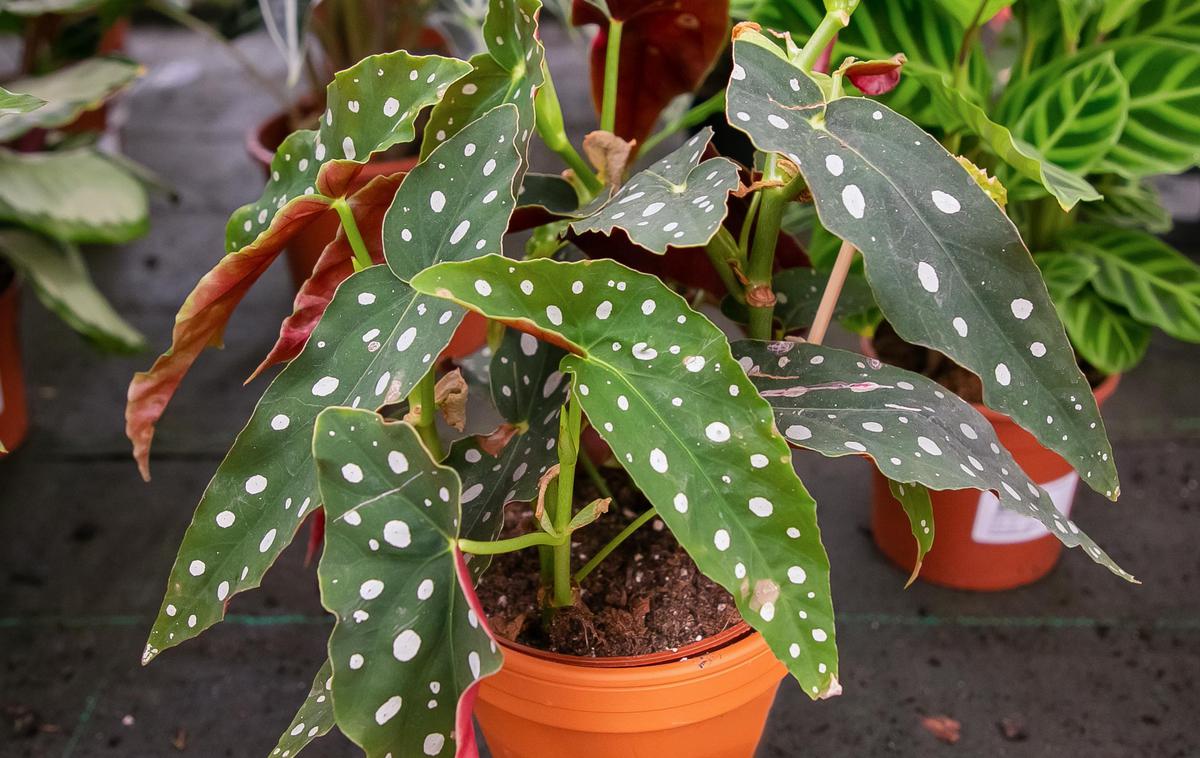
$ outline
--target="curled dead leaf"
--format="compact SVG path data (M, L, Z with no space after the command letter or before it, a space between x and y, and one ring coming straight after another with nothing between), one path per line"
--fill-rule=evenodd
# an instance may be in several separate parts
M597 170L600 180L614 189L619 188L624 181L626 169L637 141L627 141L610 132L597 130L587 134L583 141L583 149L589 160Z
M442 376L435 385L435 403L440 410L445 421L448 425L460 432L464 430L466 418L466 407L468 396L468 385L463 377L460 369L456 369Z

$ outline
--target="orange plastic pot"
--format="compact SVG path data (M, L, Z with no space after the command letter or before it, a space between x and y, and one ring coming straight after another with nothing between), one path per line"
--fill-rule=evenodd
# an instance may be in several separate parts
M1036 582L1052 570L1062 553L1062 544L1037 521L1000 508L994 494L972 490L930 491L935 528L934 544L922 563L921 580L956 589L983 591L1007 590ZM974 406L992 424L1001 445L1011 452L1017 464L1049 493L1059 511L1069 516L1079 479L1070 465L1006 416L981 406ZM908 572L914 566L917 549L907 517L889 491L887 480L875 470L872 503L872 527L875 544L892 561ZM1094 391L1098 404L1102 404L1115 392L1120 376L1111 376Z
M0 283L0 442L11 453L24 440L28 426L24 380L18 338L18 287L14 276L6 284Z
M504 665L499 673L482 681L475 712L494 758L540 758L562 755L572 758L750 758L754 753L785 668L771 653L760 635L740 626L674 653L615 659L592 659L546 653L503 641Z

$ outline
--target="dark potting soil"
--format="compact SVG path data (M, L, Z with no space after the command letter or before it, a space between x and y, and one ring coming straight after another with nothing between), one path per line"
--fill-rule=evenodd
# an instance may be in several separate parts
M908 343L898 336L888 322L884 322L879 327L872 341L873 346L878 356L884 362L926 376L971 403L983 404L982 384L978 376L958 364L940 352ZM1080 368L1094 390L1108 377L1084 361L1080 361Z
M525 550L497 556L477 587L479 597L490 618L493 630L504 638L546 651L588 657L607 657L641 655L674 650L720 632L739 622L740 616L729 593L702 574L657 517L632 534L582 582L574 607L557 610L545 624L539 599L539 563L537 550ZM576 532L572 545L574 572L650 505L622 471L603 472L616 501L600 520ZM508 508L503 536L513 536L532 530L533 509L523 503ZM592 482L580 471L576 491L576 508L599 496Z

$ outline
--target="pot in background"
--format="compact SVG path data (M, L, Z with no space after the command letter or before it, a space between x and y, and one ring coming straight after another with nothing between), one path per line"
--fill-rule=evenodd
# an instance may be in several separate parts
M970 490L931 491L935 534L932 548L924 559L919 578L931 583L957 589L981 591L1007 590L1033 583L1048 574L1058 562L1063 544L1036 520L1002 509L993 493ZM1018 465L1051 496L1058 511L1068 516L1080 481L1072 466L1005 415L976 404L975 408L993 425L1001 445L1010 451ZM886 479L875 469L872 499L872 527L874 542L889 559L908 572L916 561L917 549L906 514L890 492ZM1118 375L1107 378L1094 392L1098 405L1102 405L1115 391L1120 379Z
M672 653L622 658L595 659L548 653L503 640L504 667L481 683L475 713L494 758L541 758L562 753L575 758L610 758L624 756L687 756L691 758L752 758L785 668L772 654L760 635L743 624Z
M0 441L10 453L18 447L25 438L28 426L25 390L18 336L19 289L15 275L6 277L6 271L0 271Z

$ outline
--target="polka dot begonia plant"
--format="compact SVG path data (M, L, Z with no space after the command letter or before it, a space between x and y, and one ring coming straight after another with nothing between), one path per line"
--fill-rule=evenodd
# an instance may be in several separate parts
M583 429L599 436L618 465L652 506L632 526L658 516L703 573L727 589L741 614L813 699L840 694L830 567L818 528L816 506L793 467L791 447L866 458L882 471L909 518L922 557L935 541L929 490L968 488L995 492L1001 506L1032 518L1121 577L1132 580L1026 477L977 409L924 377L819 344L831 317L881 311L905 339L944 353L983 378L986 403L1012 417L1072 464L1091 487L1114 498L1119 492L1109 442L1036 266L1003 210L932 136L874 100L845 96L839 77L811 73L814 60L855 5L839 1L803 48L742 24L732 33L732 73L723 98L728 123L748 136L758 150L753 166L715 155L709 129L681 139L627 177L594 172L568 140L537 32L536 0L491 0L482 51L469 61L395 53L368 58L333 81L319 130L296 133L280 146L264 196L235 213L228 228L229 252L188 298L177 320L173 348L131 385L128 424L138 460L145 466L154 425L197 353L217 339L237 302L293 235L331 208L342 222L263 366L286 361L213 477L187 530L143 657L147 661L220 621L237 593L256 587L310 513L324 508L326 528L318 574L323 604L335 618L325 665L272 755L291 756L335 726L371 756L475 756L470 716L476 683L500 669L503 655L473 588L496 554L538 547L543 617L575 602L600 554L581 566L571 536L597 519L611 519L606 498L576 503L576 478L597 475L590 457L579 458ZM489 390L468 403L469 434L445 443L434 419L446 349L466 308L491 321L481 379ZM788 203L812 201L823 227L842 239L841 263L861 251L866 275L824 278L803 267L777 272L781 216ZM423 158L413 170L357 188L352 179L373 153L404 143ZM599 143L641 147L614 124L646 122L646 115L614 117L618 83L632 79L606 72ZM726 291L697 291L659 272L665 262L713 269ZM528 173L527 148L535 133L570 167L560 175ZM505 506L538 502L537 521L501 538ZM749 339L732 342L706 315L722 300L726 315L743 324ZM598 238L638 250L632 259L584 258ZM706 20L662 7L654 18L679 30ZM535 227L527 249L502 245L506 232ZM639 41L653 30L648 20L630 20ZM600 18L629 9L591 2ZM419 145L415 119L433 105Z

